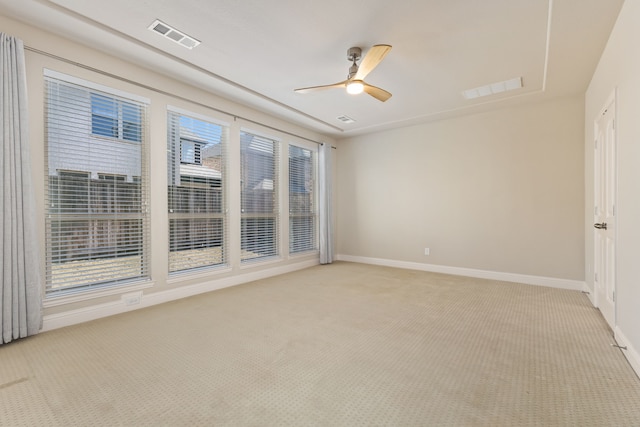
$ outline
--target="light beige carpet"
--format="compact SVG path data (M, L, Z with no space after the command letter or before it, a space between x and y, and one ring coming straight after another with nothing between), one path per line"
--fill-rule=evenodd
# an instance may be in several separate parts
M50 332L0 347L0 425L7 426L188 426L640 426L640 382L614 343L604 319L580 292L339 262Z

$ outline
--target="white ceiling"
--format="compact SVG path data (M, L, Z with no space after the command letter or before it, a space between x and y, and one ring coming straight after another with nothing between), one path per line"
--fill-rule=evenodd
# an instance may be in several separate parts
M178 78L218 94L337 138L540 100L551 97L584 93L624 0L205 0L0 0L0 14L12 17ZM357 45L365 50L375 44L390 44L394 48L365 81L392 92L393 98L383 103L365 94L349 95L340 89L304 94L293 93L295 88L334 83L346 79L348 71L347 48ZM508 79L522 77L523 89L468 101L461 95L464 90ZM203 42L199 47L189 50L147 29L156 18ZM336 118L344 114L356 120L354 124L344 124Z

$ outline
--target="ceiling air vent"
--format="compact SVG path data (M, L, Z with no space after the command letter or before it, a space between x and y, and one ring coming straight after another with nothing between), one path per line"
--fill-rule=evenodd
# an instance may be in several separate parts
M337 119L338 120L344 123L348 124L355 123L355 120L345 115L340 115L342 116L338 116Z
M155 20L148 28L151 30L189 49L192 49L200 44L200 41L193 38L159 20Z
M500 82L494 83L463 91L463 95L467 100L474 99L480 97L491 95L522 88L522 77L517 77L512 79Z

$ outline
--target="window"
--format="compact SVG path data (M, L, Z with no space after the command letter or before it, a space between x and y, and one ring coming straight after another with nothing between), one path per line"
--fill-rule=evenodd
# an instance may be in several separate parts
M141 130L141 110L139 105L138 105L108 96L95 93L91 93L91 103L92 135L111 137L129 141L141 142L142 133Z
M225 147L228 133L227 126L212 123L210 119L193 117L188 113L181 113L170 111L168 115L168 192L169 224L169 272L175 272L217 265L226 265L227 261L226 247L227 219L224 188Z
M190 140L184 138L180 138L181 163L190 164L196 164L198 165L202 164L201 153L202 147L202 143Z
M127 176L121 175L107 174L99 173L98 175L98 179L106 181L110 181L113 182L119 181L123 182L126 181ZM135 182L135 179L140 177L132 177L132 178Z
M317 250L316 241L316 224L315 181L315 157L313 151L293 145L289 145L289 246L290 254Z
M243 131L240 136L241 148L241 261L245 262L279 255L278 234L279 219L278 212L279 203L278 194L278 183L277 178L279 173L278 150L278 145L276 141Z
M47 295L86 290L148 278L148 241L146 145L145 129L146 103L140 100L122 98L94 88L91 83L68 77L69 81L52 72L45 75L46 149L46 283ZM95 99L107 100L118 109L118 134L111 125L110 136L127 138L133 136L142 144L122 144L120 140L95 137L97 123L106 124L107 113L96 118ZM127 109L135 112L135 132L120 130L123 117L127 117Z

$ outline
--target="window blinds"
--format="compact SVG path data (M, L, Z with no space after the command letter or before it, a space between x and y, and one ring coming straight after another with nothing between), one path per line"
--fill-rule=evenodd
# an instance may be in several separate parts
M48 294L82 288L111 285L148 277L149 242L146 143L147 107L145 103L47 76L45 80L46 172L45 195L46 205L46 289Z
M210 266L227 264L227 215L224 177L226 157L225 150L228 131L227 127L174 112L168 112L168 163L169 255L169 272L175 272Z
M245 262L279 255L279 214L278 177L279 173L278 148L277 141L242 131L240 136L241 148L241 261Z
M310 150L289 144L289 250L291 254L317 250L316 238L317 234L315 192L315 153Z

